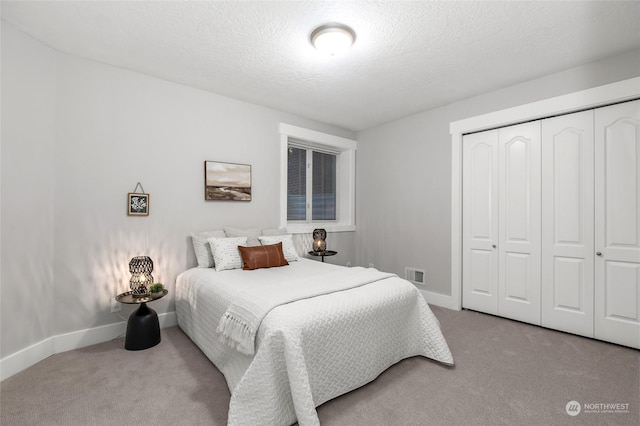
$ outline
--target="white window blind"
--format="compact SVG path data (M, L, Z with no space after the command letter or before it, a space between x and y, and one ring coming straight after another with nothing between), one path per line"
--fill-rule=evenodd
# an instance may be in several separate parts
M312 221L329 221L336 220L336 155L313 151L312 152Z
M306 149L289 146L288 155L288 170L287 193L287 221L302 221L306 220L306 210L307 200L306 196L307 180L307 154Z
M315 146L309 146L300 141L290 140L288 147L287 176L287 221L335 221L337 217L336 201L337 197L337 153L323 147Z

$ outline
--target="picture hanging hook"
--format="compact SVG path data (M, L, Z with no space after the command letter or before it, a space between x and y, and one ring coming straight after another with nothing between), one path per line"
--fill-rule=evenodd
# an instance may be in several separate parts
M134 189L133 193L137 193L137 191L136 191L138 188L139 186L141 191L140 193L145 194L146 194L146 193L143 188L140 182L139 181Z

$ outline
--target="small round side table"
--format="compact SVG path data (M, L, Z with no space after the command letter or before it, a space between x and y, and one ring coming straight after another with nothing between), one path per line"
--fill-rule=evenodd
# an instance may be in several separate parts
M127 325L125 343L125 349L130 350L142 350L150 348L160 343L161 337L158 316L154 310L147 306L147 303L161 298L168 294L168 290L165 289L160 297L152 298L151 296L139 297L134 297L131 292L126 292L116 296L116 300L121 303L128 304L139 304L138 309L131 314L128 320Z
M330 250L326 250L321 252L309 251L308 254L314 256L321 256L321 259L323 263L324 261L325 256L333 256L337 254L337 251Z

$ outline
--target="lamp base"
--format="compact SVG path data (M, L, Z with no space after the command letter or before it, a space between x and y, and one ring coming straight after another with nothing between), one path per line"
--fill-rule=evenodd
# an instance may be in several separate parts
M149 295L147 287L143 285L139 285L135 286L130 286L131 288L131 293L134 298L144 297L148 297Z

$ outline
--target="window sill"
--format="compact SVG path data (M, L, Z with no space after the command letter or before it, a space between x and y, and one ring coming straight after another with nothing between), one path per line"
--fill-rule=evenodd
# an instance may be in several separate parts
M314 229L324 229L328 232L352 232L356 231L356 225L350 225L330 223L312 223L310 224L306 223L304 224L287 224L286 227L288 233L295 234L308 234L312 233Z

